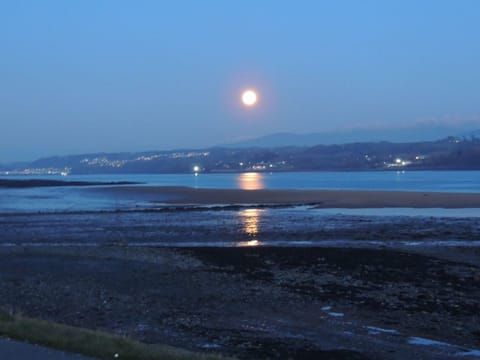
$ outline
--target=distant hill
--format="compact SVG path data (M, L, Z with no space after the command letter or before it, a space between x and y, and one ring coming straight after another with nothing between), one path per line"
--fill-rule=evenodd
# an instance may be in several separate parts
M475 130L466 132L460 135L463 137L470 138L474 137L476 138L480 138L480 128L479 130Z
M102 153L53 157L36 160L25 166L5 169L2 173L31 175L106 174L190 173L195 172L213 173L218 172L304 171L385 170L430 170L447 169L480 170L480 138L451 136L441 140L417 142L358 142L343 144L306 146L260 147L229 148L221 147L207 149L164 151L154 151L138 153Z
M246 148L244 147L264 147L305 146L341 144L364 142L373 142L384 141L396 143L402 143L428 141L444 138L452 135L457 136L464 136L468 137L473 136L480 137L480 130L471 127L476 125L466 125L460 126L456 125L434 124L423 123L410 126L384 129L378 128L359 128L335 131L303 134L285 133L277 133L252 139L224 144L220 145L223 147Z

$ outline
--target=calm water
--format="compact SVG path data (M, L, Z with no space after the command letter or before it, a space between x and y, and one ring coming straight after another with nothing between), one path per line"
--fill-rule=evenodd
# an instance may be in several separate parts
M7 179L24 179L28 178L90 181L128 181L141 182L147 185L176 186L186 186L199 188L284 189L342 189L365 190L394 190L450 192L480 192L480 171L418 171L414 172L312 172L278 173L206 174L173 174L151 175L74 175L65 177L57 176L39 176L35 177L17 176L3 176ZM135 203L131 201L118 201L90 195L85 189L79 188L62 187L54 188L0 189L0 212L28 211L73 210L124 208L131 208L142 204Z
M33 178L90 181L132 181L143 182L150 185L179 186L184 186L204 188L256 188L279 189L329 189L382 190L432 191L449 192L480 192L480 171L411 171L399 172L389 171L387 172L304 172L284 173L200 174L196 176L192 174L130 175L73 175L65 177L57 176L37 176ZM2 176L6 179L24 179L33 177L19 176Z

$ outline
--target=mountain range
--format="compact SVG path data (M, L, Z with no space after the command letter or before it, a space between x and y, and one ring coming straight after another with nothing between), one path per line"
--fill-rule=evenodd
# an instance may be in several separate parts
M410 125L385 128L376 127L370 128L353 128L333 131L301 134L289 133L277 133L245 140L221 144L220 147L244 148L247 147L267 147L300 146L330 145L363 142L373 142L384 141L398 143L429 141L445 138L449 136L462 137L480 136L479 124L475 123L453 124L424 122Z

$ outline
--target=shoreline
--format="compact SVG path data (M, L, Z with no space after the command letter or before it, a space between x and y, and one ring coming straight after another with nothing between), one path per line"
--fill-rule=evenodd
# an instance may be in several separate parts
M198 188L163 186L111 186L87 190L97 192L120 199L148 201L152 203L162 204L189 205L239 205L243 204L256 205L310 205L319 208L449 208L480 208L480 193L458 193L401 191L329 190L284 190L268 189L254 190Z
M117 243L126 245L143 244L228 244L236 246L244 245L281 244L307 244L311 246L320 243L343 244L347 245L367 242L375 246L381 246L405 243L417 245L426 244L448 244L474 243L480 239L480 223L477 217L462 217L396 216L340 215L320 210L297 210L288 209L268 210L264 208L230 208L221 210L208 208L173 210L167 207L157 211L49 213L37 214L0 214L0 240L3 244L82 243L110 244Z
M162 343L197 351L214 352L243 359L258 358L313 358L352 359L405 358L448 359L459 354L464 358L477 354L478 322L479 307L477 299L480 269L459 257L454 261L449 260L450 250L443 249L444 255L411 253L392 249L292 248L131 248L111 246L98 248L60 249L45 248L1 249L0 279L3 284L0 293L0 305L29 316L130 337L146 343ZM423 346L422 342L434 342L436 346Z

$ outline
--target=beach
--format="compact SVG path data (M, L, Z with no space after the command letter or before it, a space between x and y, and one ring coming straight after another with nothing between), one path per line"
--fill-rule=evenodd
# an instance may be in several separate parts
M366 249L262 247L249 248L137 248L111 246L95 247L2 248L0 268L0 305L26 315L127 336L149 343L164 343L198 351L211 351L246 359L256 358L341 359L402 359L406 358L447 359L457 356L469 359L468 353L478 347L479 325L480 268L461 261L452 262L439 257L392 250ZM439 342L436 346L414 345L418 340Z
M461 208L478 207L479 195L417 192L275 190L247 191L138 186L101 186L81 189L87 194L138 201L142 206L124 209L0 213L0 306L12 312L80 327L105 331L153 344L166 344L197 351L212 352L244 359L390 359L421 358L426 359L477 358L480 354L480 223L477 217L461 217ZM363 215L361 209L383 207L419 209L445 207L458 214L450 217L390 215ZM347 215L326 209L359 208L359 214Z

